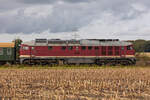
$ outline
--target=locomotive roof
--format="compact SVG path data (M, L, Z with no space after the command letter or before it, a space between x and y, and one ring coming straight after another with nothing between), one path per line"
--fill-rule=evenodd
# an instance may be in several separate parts
M16 45L13 43L0 43L0 47L14 47Z
M116 40L112 40L108 41L95 39L90 39L74 40L66 40L52 39L48 40L42 39L40 40L35 40L27 42L24 42L23 44L31 46L125 46L132 45L132 43L130 42Z

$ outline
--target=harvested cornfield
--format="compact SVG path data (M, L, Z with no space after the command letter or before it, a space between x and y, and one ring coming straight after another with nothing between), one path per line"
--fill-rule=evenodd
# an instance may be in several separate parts
M51 68L47 69L35 69L29 68L31 69L1 69L0 72L0 96L1 98L5 98L5 100L102 100L109 100L116 99L120 100L136 99L134 100L144 99L149 100L150 98L150 68L84 68L80 69L76 68L70 69L72 68L66 69Z

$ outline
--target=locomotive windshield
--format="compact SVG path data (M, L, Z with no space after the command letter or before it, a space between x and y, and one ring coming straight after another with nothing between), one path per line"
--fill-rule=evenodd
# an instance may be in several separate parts
M133 47L131 46L127 46L127 50L133 50Z

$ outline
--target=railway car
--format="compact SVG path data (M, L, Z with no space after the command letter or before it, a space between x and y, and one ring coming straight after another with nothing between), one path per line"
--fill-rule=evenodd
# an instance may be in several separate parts
M133 47L132 43L123 41L119 41L118 39L92 39L72 40L68 40L52 39L46 40L48 39L36 39L36 40L28 42L26 42L21 45L20 52L20 63L23 64L89 64L108 65L132 65L136 63L135 56L134 57L135 52L133 48Z
M0 64L3 64L10 63L10 64L14 63L16 58L15 57L15 44L13 43L0 43Z

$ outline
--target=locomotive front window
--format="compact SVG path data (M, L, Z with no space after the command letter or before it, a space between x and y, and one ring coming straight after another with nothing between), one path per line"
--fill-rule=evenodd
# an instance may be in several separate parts
M67 48L64 46L62 46L62 50L65 50Z
M86 47L84 46L80 47L83 49L81 50L86 50Z

